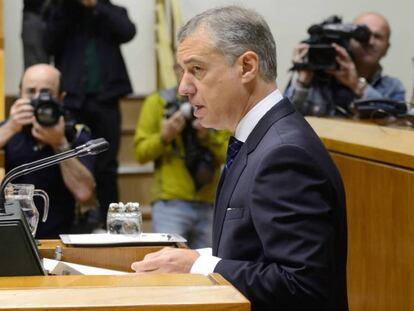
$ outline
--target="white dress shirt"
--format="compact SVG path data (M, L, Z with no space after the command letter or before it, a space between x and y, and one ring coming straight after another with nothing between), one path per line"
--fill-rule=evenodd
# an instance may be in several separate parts
M277 89L271 93L258 103L241 119L236 128L235 135L234 133L235 138L243 142L244 143L247 139L250 134L261 119L269 110L281 100L283 99L281 92ZM193 264L190 273L207 274L214 272L215 267L221 258L212 255L212 248L204 248L202 249L197 249L200 255Z

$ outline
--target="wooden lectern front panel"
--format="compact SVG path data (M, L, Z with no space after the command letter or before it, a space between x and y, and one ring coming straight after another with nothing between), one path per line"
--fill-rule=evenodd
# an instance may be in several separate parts
M90 247L66 246L59 240L41 240L39 247L40 256L53 259L56 247L59 246L62 251L62 256L61 260L74 263L98 267L129 272L133 272L130 267L132 262L143 259L146 254L160 250L163 246L160 245L156 246L102 246ZM175 244L173 247L182 247L182 245Z
M33 311L56 310L132 310L159 311L164 310L237 311L250 311L250 305L246 298L219 275L213 274L208 276L189 274L130 274L119 276L47 276L0 278L0 310L29 310Z

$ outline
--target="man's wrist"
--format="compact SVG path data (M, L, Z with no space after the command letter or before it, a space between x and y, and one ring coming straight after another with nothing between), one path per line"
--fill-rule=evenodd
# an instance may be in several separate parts
M354 92L357 97L360 98L363 96L365 90L368 85L368 84L367 80L363 77L359 77L361 78L358 78L358 81L355 89Z
M3 126L13 135L18 133L22 130L23 126L18 124L15 122L10 118L8 118L4 124Z
M66 141L60 144L56 145L53 146L53 151L54 149L55 153L59 153L67 151L71 149L71 145Z

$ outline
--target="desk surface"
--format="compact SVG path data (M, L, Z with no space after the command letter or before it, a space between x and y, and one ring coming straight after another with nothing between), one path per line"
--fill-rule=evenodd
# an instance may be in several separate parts
M349 154L363 158L402 167L414 169L414 130L410 129L404 129L381 126L373 124L362 123L357 121L311 117L306 117L307 120L322 140L328 150L345 154Z
M143 310L147 311L164 310L235 310L245 311L250 309L249 301L217 273L206 276L189 274L131 274L121 276L45 276L0 278L0 310L55 310L59 309L70 310Z

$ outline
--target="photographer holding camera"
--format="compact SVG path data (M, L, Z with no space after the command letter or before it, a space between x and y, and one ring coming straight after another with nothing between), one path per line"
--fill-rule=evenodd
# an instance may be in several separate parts
M405 91L401 82L396 78L383 75L380 61L386 54L390 45L390 27L385 17L377 13L364 13L355 19L353 23L358 28L353 28L348 25L329 24L314 25L308 30L312 37L312 31L320 37L328 38L334 52L334 61L333 66L325 59L330 57L329 50L325 49L323 53L316 53L318 46L313 46L312 42L302 42L295 47L293 55L294 69L296 74L284 93L294 104L298 111L305 115L328 116L347 116L352 115L349 106L355 99L373 99L384 98L399 101L405 101ZM341 30L338 36L340 40L329 40L332 28L338 29L338 25ZM305 63L314 60L318 64L312 67ZM363 24L369 30L368 35L364 33ZM356 30L353 35L348 29Z
M0 148L5 148L5 166L7 172L22 164L38 160L65 151L83 144L91 139L85 131L75 129L74 125L64 114L62 101L64 96L60 91L60 72L51 65L43 64L37 64L28 68L23 75L20 88L20 96L11 107L9 117L0 126ZM74 217L75 201L86 202L93 196L95 184L92 172L94 161L93 157L87 156L80 159L72 158L61 163L18 178L14 183L25 183L34 184L36 188L43 189L48 193L50 201L50 209L48 218L45 223L39 222L36 238L57 238L60 233L69 233Z
M220 172L220 166L225 160L228 137L228 133L223 131L217 131L204 128L193 117L191 107L188 102L177 94L177 86L149 96L145 101L136 128L134 143L135 147L135 154L138 162L143 163L154 161L155 169L155 176L151 194L152 208L152 224L154 232L160 232L177 233L186 238L190 247L211 247L212 230L213 202ZM176 75L180 78L180 73L177 66Z

